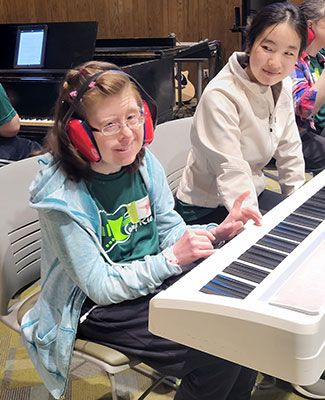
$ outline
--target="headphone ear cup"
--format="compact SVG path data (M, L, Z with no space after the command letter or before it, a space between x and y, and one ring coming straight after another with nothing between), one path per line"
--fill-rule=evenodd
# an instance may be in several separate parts
M143 111L145 120L144 127L144 139L143 144L145 145L149 144L153 141L154 135L154 127L149 107L146 101L143 101Z
M70 140L73 145L88 161L93 162L98 162L101 158L100 153L92 133L90 126L84 121L77 119L70 119L67 123L66 128L68 136Z
M309 45L315 38L315 34L313 30L309 25L308 27L308 32L307 45Z

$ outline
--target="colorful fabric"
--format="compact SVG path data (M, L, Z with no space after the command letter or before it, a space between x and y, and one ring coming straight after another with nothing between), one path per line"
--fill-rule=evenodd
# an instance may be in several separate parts
M314 57L310 56L310 67L312 72L315 79L316 80L319 78L324 69L325 57L325 48L321 49L319 53ZM315 124L317 131L321 132L325 127L325 103L319 110L315 116L314 118Z
M312 88L317 78L317 70L315 75L312 71L311 58L305 51L295 64L295 69L292 73L291 76L293 83L293 92L294 104L297 122L301 134L304 134L305 130L310 128L315 129L314 117L312 115L315 105L317 90ZM318 52L317 58L320 63L324 64L324 55Z

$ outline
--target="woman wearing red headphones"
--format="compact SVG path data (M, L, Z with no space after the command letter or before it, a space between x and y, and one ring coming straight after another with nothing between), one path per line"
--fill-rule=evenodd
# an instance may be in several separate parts
M325 44L325 0L304 0L300 6L300 8L307 20L308 26L308 44L306 49L296 63L294 72L292 73L293 85L293 93L296 117L303 144L303 150L306 166L306 170L317 173L323 170L325 166L325 133L317 115L325 104L325 73L323 73L323 66L325 58L321 51ZM319 67L314 69L315 60ZM324 111L320 112L324 115Z
M153 138L153 129L157 115L154 101L134 79L112 64L91 61L67 72L56 105L54 126L48 135L44 154L40 158L41 170L31 186L31 205L38 210L42 234L42 290L35 305L23 317L22 334L30 355L47 388L55 399L61 398L66 389L71 356L76 337L106 345L138 359L165 374L183 378L174 399L181 400L249 400L256 376L255 371L154 335L148 331L149 301L155 294L169 286L192 268L195 262L214 253L214 243L233 237L250 218L260 224L260 214L240 206L249 193L244 193L239 197L224 223L219 225L188 227L174 209L174 200L161 165L151 152L145 147Z

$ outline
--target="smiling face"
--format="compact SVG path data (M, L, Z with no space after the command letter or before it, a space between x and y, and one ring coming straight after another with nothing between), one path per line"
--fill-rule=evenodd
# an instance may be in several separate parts
M88 123L94 128L101 130L106 127L116 123L121 124L121 128L119 132L110 136L105 136L103 133L95 131L93 133L102 158L99 162L91 164L91 169L98 172L106 174L117 172L123 167L133 163L143 144L144 130L143 126L135 126L130 129L126 124L130 119L139 114L140 108L134 92L130 87L117 94L101 98L88 107L86 114Z
M301 41L300 37L291 25L287 23L282 23L268 27L260 36L259 34L250 51L249 58L249 64L246 71L251 80L266 86L271 86L282 81L285 77L289 75L294 68L295 63L298 57Z

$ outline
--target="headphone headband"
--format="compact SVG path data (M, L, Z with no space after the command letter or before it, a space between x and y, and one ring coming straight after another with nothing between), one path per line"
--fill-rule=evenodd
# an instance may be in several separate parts
M70 106L63 119L63 123L65 124L68 122L72 115L76 110L79 103L83 96L90 88L91 82L95 82L98 77L103 75L108 72L114 72L121 73L127 76L130 80L130 81L134 83L139 90L142 98L146 101L150 110L151 116L153 122L154 128L157 123L157 106L155 101L140 84L137 80L130 75L119 69L112 68L108 68L108 69L97 72L89 76L84 83L83 83L78 91L76 96L71 103Z

